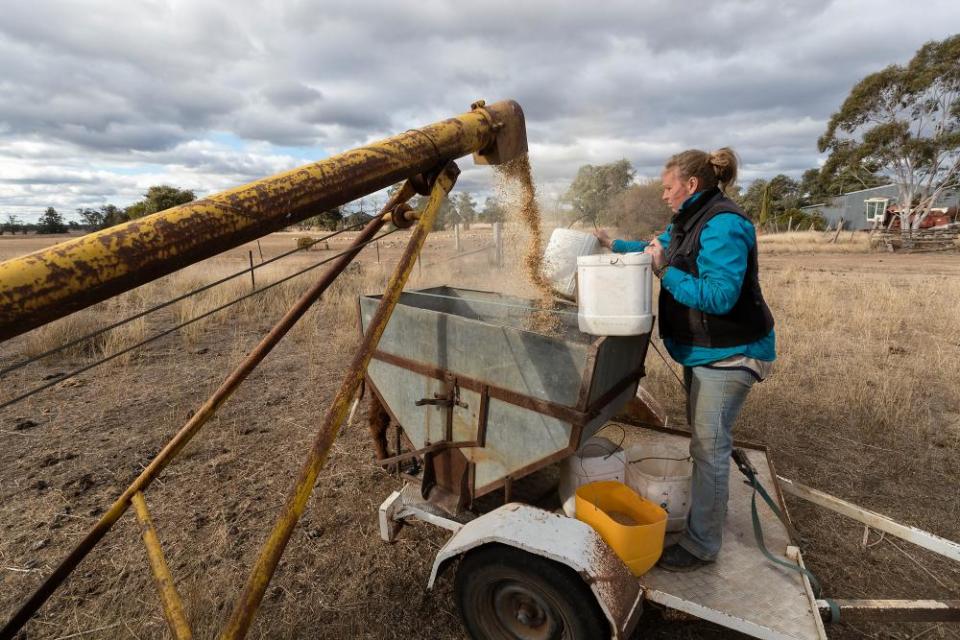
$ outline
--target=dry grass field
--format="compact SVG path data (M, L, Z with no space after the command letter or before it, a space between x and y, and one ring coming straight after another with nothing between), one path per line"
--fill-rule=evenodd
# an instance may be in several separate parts
M819 253L829 252L833 254L866 253L870 252L869 234L852 231L841 231L840 235L832 231L821 232L817 231L806 231L802 232L764 234L759 237L764 253L768 255Z
M769 446L779 473L950 539L960 539L960 258L956 253L909 255L871 253L858 233L829 244L824 233L763 236L761 266L764 290L776 317L779 358L775 375L751 393L736 435ZM0 412L0 616L4 621L141 469L318 274L316 270ZM260 544L281 505L357 340L355 296L381 290L407 236L395 234L362 254L360 271L342 277L149 490L147 499L197 638L212 638L229 611ZM250 638L457 638L463 636L447 580L432 594L424 589L433 557L445 537L425 524L408 527L393 546L378 538L376 508L399 482L377 468L361 417L343 429L265 599ZM167 633L134 517L128 513L28 626L27 638L162 638ZM862 526L791 499L787 503L800 533L806 560L833 596L855 598L960 597L960 567L899 540L873 536L862 548ZM249 251L269 257L293 247L297 233L281 233L225 254L0 345L0 368L246 265ZM98 339L0 378L0 401L251 290L248 275ZM410 288L443 283L522 294L526 287L515 271L493 269L484 254L452 262L452 235L433 233ZM841 624L829 630L836 638L959 638L958 625L915 624L890 626ZM733 638L735 634L702 622L666 622L651 607L641 622L642 637ZM682 422L682 393L666 365L651 351L644 386L662 400L675 422ZM306 251L256 273L260 286L346 247L347 238L337 237L326 251ZM46 239L1 237L0 260L32 250ZM467 251L488 241L488 230L463 234Z

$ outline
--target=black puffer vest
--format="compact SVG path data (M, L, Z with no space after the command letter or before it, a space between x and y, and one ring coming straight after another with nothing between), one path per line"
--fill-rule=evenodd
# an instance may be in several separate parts
M771 313L763 298L758 275L757 246L749 250L747 266L738 300L726 315L713 315L681 304L662 286L659 297L659 324L661 337L671 339L679 343L705 347L731 347L752 343L767 335L773 329L774 321ZM700 235L707 222L720 213L733 213L749 220L739 206L715 188L704 193L691 205L674 216L670 240L666 255L668 265L698 277L697 259L701 248Z

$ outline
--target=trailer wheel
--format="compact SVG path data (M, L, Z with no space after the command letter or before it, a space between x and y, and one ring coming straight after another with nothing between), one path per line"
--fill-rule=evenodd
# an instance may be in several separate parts
M583 640L610 637L609 626L601 611L594 595L578 574L568 567L536 555L506 545L490 544L470 552L462 560L457 571L454 588L459 609L468 632L475 640Z

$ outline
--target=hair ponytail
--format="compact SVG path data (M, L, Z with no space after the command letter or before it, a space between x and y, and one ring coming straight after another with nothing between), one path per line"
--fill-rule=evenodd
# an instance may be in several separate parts
M707 190L718 186L722 189L727 189L736 181L738 169L738 160L734 151L729 147L724 147L709 153L694 149L684 151L671 157L664 166L666 170L676 167L682 180L694 177L698 179L698 190Z
M729 147L724 147L714 151L709 154L709 162L715 173L721 189L725 190L736 181L738 169L738 161L735 152Z

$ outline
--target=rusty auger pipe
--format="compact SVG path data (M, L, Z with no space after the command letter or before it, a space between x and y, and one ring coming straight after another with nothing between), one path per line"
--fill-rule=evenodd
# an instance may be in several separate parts
M478 164L497 164L527 152L523 112L513 100L487 104L475 102L470 112L202 199L0 263L0 340L4 340L204 259L370 193L421 174L452 160L473 153Z
M441 203L453 186L459 172L456 164L450 162L437 178L428 201L420 215L418 223L390 280L356 354L320 427L307 458L269 537L262 548L256 563L221 637L222 640L239 640L245 637L292 532L303 513L321 469L335 440L370 361L436 218Z
M349 251L336 260L316 283L300 297L281 319L157 455L69 554L34 592L0 631L0 640L10 640L17 633L103 537L126 511L137 493L143 492L237 388L280 341L362 249L365 242L372 239L387 219L415 194L414 188L407 181L385 206L380 215L370 221L354 241Z

